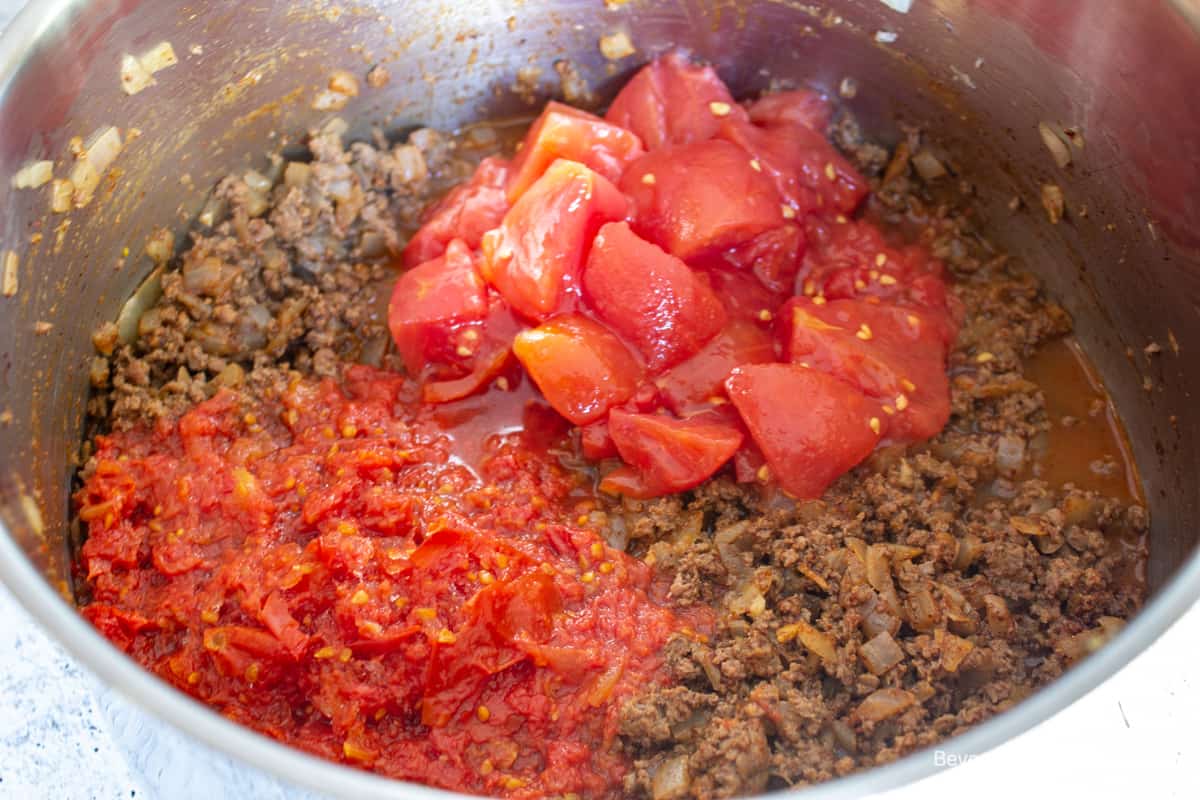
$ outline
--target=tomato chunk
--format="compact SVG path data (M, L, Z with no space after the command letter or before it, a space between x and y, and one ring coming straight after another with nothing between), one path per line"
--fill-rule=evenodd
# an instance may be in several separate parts
M522 196L505 216L500 226L483 237L481 271L485 279L495 287L515 309L529 317L543 319L559 309L567 295L578 292L578 275L586 250L599 227L605 222L623 218L627 201L611 182L582 164L561 159L554 162Z
M709 280L711 286L723 303L730 317L757 322L768 322L776 310L784 301L788 295L770 291L757 279L744 271L722 267L704 269L701 274Z
M889 422L889 440L899 442L921 441L937 434L950 416L950 390L945 368L948 349L935 316L926 310L857 300L837 300L818 305L803 297L790 301L780 316L789 360L835 376L855 386L878 401Z
M626 83L611 105L605 119L638 135L648 150L706 140L715 134L723 117L744 115L744 109L735 104L727 88L712 67L692 64L682 53L672 52L651 62Z
M682 491L694 487L711 476L732 457L743 441L743 434L735 426L710 419L674 419L661 414L640 414L613 408L609 416L609 429L617 450L625 462L639 471L646 485L659 494Z
M584 425L600 418L612 407L628 401L636 392L642 372L633 356L615 335L602 325L577 314L567 314L552 319L533 329L522 331L514 340L513 351L551 406L575 425Z
M957 333L957 321L961 312L957 301L946 289L943 264L924 248L916 245L894 245L886 241L878 226L855 220L840 222L826 218L810 218L806 223L806 233L810 246L802 260L800 282L804 295L819 295L831 300L873 296L884 300L921 306L936 312L942 319L939 329L949 345Z
M834 213L851 213L865 197L869 188L865 180L821 133L803 125L787 124L761 127L744 120L734 119L723 123L718 136L739 146L759 163L764 173L770 176L779 194L799 217L811 212Z
M582 452L586 458L595 461L614 457L618 454L610 433L607 420L598 420L580 428L580 441Z
M479 335L479 325L488 313L487 289L477 270L473 256L465 243L457 239L450 241L444 255L405 272L396 283L389 305L388 321L391 334L406 367L411 374L420 376L439 365L461 365L463 360L456 351L468 340Z
M631 198L634 230L640 235L658 244L677 257L687 261L715 250L736 246L781 223L783 219L779 195L768 175L752 168L750 158L742 148L723 140L711 140L649 153L631 164L621 181L621 188Z
M711 405L714 398L724 398L724 382L735 367L748 364L768 363L776 359L772 338L756 324L742 319L732 319L722 331L694 356L670 370L658 380L660 392L668 408L678 414L703 406Z
M537 180L554 161L560 158L581 163L615 183L619 180L627 164L644 153L639 137L628 130L583 111L552 100L530 129L512 163L507 188L508 201L514 202Z
M652 372L672 366L694 354L724 326L727 314L708 283L701 279L682 261L634 234L626 222L605 224L595 239L583 276L585 298L603 321L640 350Z
M799 125L823 134L830 121L832 110L829 100L823 95L811 90L802 89L772 93L763 96L748 107L749 119L756 124L765 126L780 125Z
M824 373L792 364L763 364L736 368L726 383L727 392L766 459L771 475L785 491L799 498L817 498L838 477L862 461L879 442L886 423L877 403L849 384Z
M792 293L806 244L803 231L795 223L787 223L762 233L751 240L722 254L722 261L737 268L751 271L768 290L774 293Z
M405 266L411 268L442 255L451 239L462 239L470 249L478 248L484 233L499 225L509 207L505 189L509 173L508 161L497 157L484 158L468 181L454 188L443 198L424 212L421 227L408 242L403 257Z

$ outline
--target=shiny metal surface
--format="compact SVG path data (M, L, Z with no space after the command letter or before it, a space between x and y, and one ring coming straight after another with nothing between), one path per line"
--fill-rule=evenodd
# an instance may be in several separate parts
M849 105L885 140L902 118L934 130L947 164L978 187L982 221L996 241L1039 272L1076 317L1078 333L1101 371L1129 429L1153 518L1150 604L1115 641L1040 694L956 740L963 752L982 752L1049 716L1098 684L1156 637L1200 595L1200 563L1193 554L1200 525L1200 430L1190 398L1200 393L1200 372L1186 369L1200 338L1200 111L1189 99L1200 77L1200 41L1185 11L1195 12L1192 2L1097 3L1086 0L918 0L901 15L876 0L807 4L791 0L630 2L609 8L599 0L445 3L416 0L370 4L49 0L31 5L0 40L0 175L9 176L31 159L54 159L59 177L69 171L68 141L109 124L141 130L116 161L120 173L86 210L48 214L48 189L12 191L5 179L0 247L19 256L19 291L0 300L0 408L12 421L0 424L0 578L83 663L142 705L211 745L303 785L348 797L433 797L444 793L385 780L305 756L234 725L149 676L100 638L70 606L66 523L73 454L79 438L92 328L115 313L151 266L141 249L147 232L161 224L182 232L219 175L242 164L264 165L266 153L328 116L308 106L331 70L386 62L394 79L385 90L366 91L341 113L361 136L375 122L397 132L418 123L448 127L484 116L519 114L530 107L510 89L520 68L539 66L544 93L556 91L555 60L571 58L602 101L640 61L677 43L714 62L737 92L755 91L773 78L803 80L829 89L854 76L860 89ZM127 98L118 86L119 57L169 39L182 60L143 93ZM936 769L932 759L917 756L812 790L814 796L854 796L910 781ZM1066 169L1057 169L1037 134L1042 120L1079 127L1086 143ZM629 33L639 53L615 65L603 61L597 37L618 28ZM1068 216L1053 227L1039 207L1040 186L1048 181L1062 185ZM1141 351L1152 340L1164 351L1151 359ZM1011 197L1022 197L1024 211L1009 213ZM53 323L48 333L34 333L37 322Z

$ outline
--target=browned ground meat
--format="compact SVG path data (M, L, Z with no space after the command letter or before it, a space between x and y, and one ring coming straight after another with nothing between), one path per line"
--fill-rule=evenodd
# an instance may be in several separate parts
M1134 543L1148 526L1145 510L1068 486L1047 486L1026 467L1044 446L1049 423L1041 390L1023 375L1023 364L1041 343L1070 332L1070 317L1044 295L1036 278L1017 269L971 229L968 191L938 198L910 172L906 155L922 145L914 129L894 152L863 141L853 119L841 117L830 134L875 184L869 213L919 234L951 268L968 317L951 358L954 417L938 439L922 447L882 451L836 484L822 500L794 505L765 500L759 490L719 478L687 494L649 502L615 503L607 510L614 536L671 576L674 602L717 607L722 620L712 636L673 639L666 653L675 684L645 692L622 710L621 739L634 764L625 784L631 797L724 797L819 781L885 761L953 735L1017 702L1099 644L1142 602L1142 586L1130 577L1146 556ZM138 341L112 348L114 328L98 332L89 409L93 429L120 428L175 412L226 385L261 394L273 392L293 373L335 374L344 360L391 364L383 313L394 270L388 265L427 202L467 173L481 154L430 130L417 131L405 144L344 144L336 128L310 136L311 164L288 166L268 196L256 193L244 176L229 176L215 190L229 216L213 228L194 235L192 245L162 278L163 298L141 321Z
M210 229L198 229L176 267L162 274L162 300L141 318L137 340L111 348L116 326L107 326L95 336L102 352L90 369L94 391L87 409L97 427L125 428L139 421L149 421L212 395L219 386L242 386L261 395L287 381L289 371L334 376L343 361L383 362L387 357L386 302L396 273L391 264L427 203L469 174L482 153L464 151L454 139L429 129L415 131L404 144L344 143L337 123L308 136L311 163L290 163L266 195L250 187L245 174L230 175L219 183L208 206L224 210L226 218Z

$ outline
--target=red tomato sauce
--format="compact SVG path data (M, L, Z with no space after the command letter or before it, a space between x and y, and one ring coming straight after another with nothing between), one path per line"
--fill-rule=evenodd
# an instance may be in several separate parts
M664 679L660 651L670 634L706 628L704 616L682 617L665 606L665 593L648 566L607 545L592 524L592 476L563 466L567 425L523 387L438 406L425 405L413 380L363 367L351 367L343 383L296 380L278 400L247 403L222 392L171 423L100 437L95 469L76 498L89 532L81 560L92 595L83 612L106 636L154 673L238 722L311 752L396 777L462 791L517 796L615 796L628 766L614 745L619 707L631 694Z

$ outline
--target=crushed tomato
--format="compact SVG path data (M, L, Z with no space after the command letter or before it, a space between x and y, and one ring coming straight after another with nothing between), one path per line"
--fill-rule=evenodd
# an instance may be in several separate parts
M610 547L589 523L588 488L558 458L568 427L524 388L437 406L422 404L414 381L364 367L352 367L343 384L297 380L278 400L247 403L224 391L173 422L101 437L94 468L75 500L90 532L81 555L92 597L83 612L102 632L148 669L242 724L306 750L395 777L462 791L514 796L615 795L629 765L614 745L621 700L664 677L660 653L668 635L705 627L703 618L684 619L670 610L649 566Z

